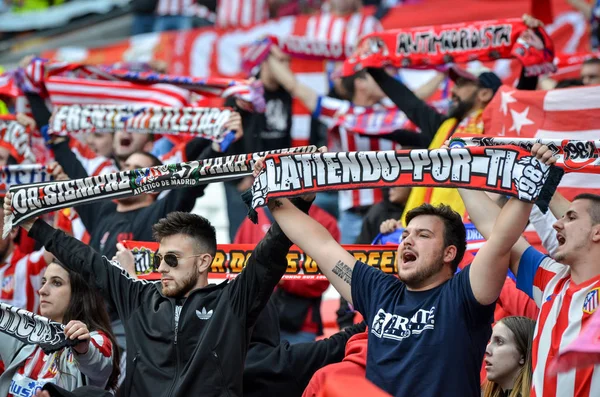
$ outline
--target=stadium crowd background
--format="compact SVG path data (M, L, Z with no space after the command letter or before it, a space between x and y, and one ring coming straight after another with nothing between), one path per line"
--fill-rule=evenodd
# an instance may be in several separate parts
M249 112L236 98L194 97L198 106L232 106L237 112L227 125L239 135L226 154L241 154L313 144L338 151L434 148L443 145L442 131L482 132L480 115L505 84L521 90L539 91L595 86L597 96L600 82L600 2L581 0L482 1L466 0L363 1L359 0L146 0L90 2L83 0L63 1L25 0L1 3L0 26L4 43L5 73L35 64L36 59L149 71L180 76L249 78L242 68L245 53L254 42L266 36L300 36L327 42L357 43L360 37L368 33L410 27L522 17L530 29L543 25L553 41L556 55L569 60L554 73L526 79L517 60L477 61L436 70L401 69L393 74L401 89L373 70L350 78L343 73L340 62L291 58L274 47L256 76L264 88L265 114ZM252 338L263 338L280 349L278 366L265 367L259 360L271 353L251 344L244 372L244 394L330 396L388 395L436 395L441 389L424 387L423 394L407 394L403 382L384 378L385 367L378 357L367 357L367 328L376 327L375 319L366 321L328 280L280 280L265 311L274 311L268 322L278 321L276 336L256 325ZM7 370L0 379L0 394L34 393L24 380L46 378L68 390L80 388L79 395L93 395L99 390L85 390L86 385L114 391L124 384L119 395L144 395L124 373L137 359L124 346L130 343L122 317L126 309L111 301L107 312L94 306L75 316L70 306L57 312L41 307L52 279L70 279L72 302L103 301L67 264L51 264L54 251L36 251L48 242L49 231L36 227L31 238L17 228L0 244L2 293L0 300L64 323L68 337L86 336L90 347L76 349L54 368L37 348L15 364L21 350L0 350ZM600 290L595 286L600 270L596 263L571 293L581 293L584 309L573 309L578 314L543 312L538 319L541 296L549 281L531 277L529 289L517 288L520 275L508 273L494 310L494 333L473 338L485 339L485 360L478 379L485 396L600 396L600 370L598 364L548 381L547 367L550 363L533 345L535 321L543 321L536 338L546 338L552 358L566 340L571 340L571 322L581 326L600 304ZM106 257L126 264L132 260L123 240L151 241L172 236L169 226L189 223L184 217L153 231L153 225L173 213L188 212L206 217L215 228L218 244L256 244L274 237L269 230L276 220L290 240L307 251L271 209L258 208L258 225L249 221L241 193L251 187L254 177L229 182L175 190L163 199L148 195L137 201L62 210L44 219L81 240ZM463 270L492 231L469 200L494 213L483 198L442 194L431 188L426 199L418 199L410 188L396 187L382 190L319 193L309 210L296 202L340 244L398 244L407 211L425 202L448 204L464 217L469 235L466 258L457 266ZM60 137L48 143L58 164L52 170L55 179L68 179L221 155L211 143L200 144L119 131L113 134L90 134L80 139ZM338 115L350 100L355 106L397 108L406 114L396 133L386 139L365 138L336 124ZM66 25L84 23L104 14L102 23L110 23L113 13L127 20L128 37L98 46L77 40L77 45L53 48L50 44ZM48 106L39 90L27 96L24 109L1 78L2 114L19 114L16 120L32 129L40 129ZM557 239L552 219L534 209L524 236L531 245L553 257L564 243ZM588 185L572 183L560 190L550 210L559 221L577 194L600 188L595 180ZM186 378L163 393L167 395L196 395L193 382ZM560 275L548 258L526 256L521 250L521 267L529 262ZM583 126L584 134L570 139L600 139L599 120ZM431 365L432 377L449 364L422 363L417 354L408 358L409 366ZM456 389L458 383L446 385L448 395L473 395L473 389ZM41 34L42 44L31 42L32 51L15 44ZM57 381L56 367L74 375L75 381ZM517 131L538 120L519 119L512 115ZM6 146L3 165L12 164L13 148ZM62 95L90 97L83 87ZM443 123L454 117L458 122L448 131ZM212 312L202 309L197 317L209 320ZM228 395L204 388L200 395ZM164 390L156 379L147 390ZM98 98L111 98L111 91L95 93ZM493 196L493 202L502 207L507 200ZM508 340L513 349L507 353L500 346ZM227 374L231 394L239 392ZM591 215L593 228L598 226L597 212ZM596 239L587 255L599 250ZM91 292L75 292L76 284ZM597 207L597 198L583 198ZM248 319L259 316L248 308ZM14 58L10 53L36 56ZM541 366L539 378L530 373ZM456 114L457 103L467 107ZM74 31L84 35L89 26ZM454 352L449 347L440 360ZM600 110L582 105L589 113ZM429 110L418 110L426 102Z

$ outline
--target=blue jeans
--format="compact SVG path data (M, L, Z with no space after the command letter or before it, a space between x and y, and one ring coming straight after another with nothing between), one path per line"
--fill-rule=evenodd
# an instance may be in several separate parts
M164 16L157 16L154 26L154 30L155 32L186 30L192 29L193 23L192 18L188 16L170 15L166 15Z
M341 244L355 244L361 230L363 221L363 215L346 210L341 212L338 223L341 234Z
M131 34L134 35L143 34L153 32L155 21L155 16L152 14L133 14L133 20L131 28Z
M309 332L301 331L294 333L290 333L282 330L280 334L280 341L286 340L292 345L300 343L309 342L314 342L316 338L316 334Z

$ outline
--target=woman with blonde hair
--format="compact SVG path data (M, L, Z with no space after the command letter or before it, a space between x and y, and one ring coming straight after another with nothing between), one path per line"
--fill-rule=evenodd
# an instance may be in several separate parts
M483 397L529 397L531 388L532 366L531 350L535 326L535 322L527 317L511 316L498 321L494 327L490 341L487 346L484 359L487 376L487 381L484 386Z

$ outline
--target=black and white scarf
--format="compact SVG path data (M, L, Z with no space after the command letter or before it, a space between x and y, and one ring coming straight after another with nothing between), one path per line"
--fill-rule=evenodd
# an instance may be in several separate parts
M64 325L50 320L49 319L20 308L0 302L0 331L17 339L26 344L35 345L39 345L47 355L62 348L76 345L79 341L67 339L64 333Z
M253 208L266 205L269 200L280 197L292 197L304 194L332 190L345 190L402 186L420 186L477 189L513 196L528 202L538 202L538 206L545 207L541 202L548 203L562 176L562 170L545 165L521 148L500 146L491 148L478 147L451 149L417 150L367 152L347 152L304 154L286 154L270 155L266 157L264 170L254 182L251 194L244 194L244 201Z
M10 186L9 191L12 195L12 213L5 217L3 236L7 236L11 229L26 220L52 211L107 199L119 199L145 193L152 193L170 189L188 187L240 178L251 175L255 160L266 155L285 152L298 153L310 153L316 151L315 145L250 154L235 155L176 164L171 164L88 177L80 179Z

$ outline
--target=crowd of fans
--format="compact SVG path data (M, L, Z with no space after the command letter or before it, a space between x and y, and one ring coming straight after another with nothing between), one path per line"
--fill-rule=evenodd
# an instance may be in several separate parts
M132 28L132 33L137 34L155 31L184 30L194 27L209 26L214 26L218 28L234 28L245 27L264 22L271 18L313 13L320 11L336 16L346 16L358 11L364 5L377 6L376 15L381 18L390 7L406 2L395 0L390 1L372 0L363 1L357 0L333 0L329 1L315 0L265 0L261 1L243 0L132 0L132 5L134 12L134 22Z
M78 342L50 353L0 332L0 395L15 396L226 396L332 396L330 388L346 388L348 395L527 397L532 396L588 397L600 395L600 363L552 375L553 359L578 336L600 304L600 195L582 194L570 201L556 192L544 214L532 203L478 190L400 186L389 189L351 190L270 200L267 207L257 208L258 223L251 222L241 195L261 172L265 161L256 160L253 175L224 183L231 242L255 246L241 273L232 281L212 284L210 270L219 245L210 219L192 213L197 198L203 196L207 185L194 185L169 191L93 202L26 221L0 241L0 301L63 324L66 339ZM265 113L251 111L241 98L229 97L224 104L235 109L224 127L235 134L235 142L228 148L199 137L178 143L164 137L125 132L45 137L54 161L48 166L57 181L194 160L292 147L293 99L301 101L313 117L311 141L326 152L445 148L453 134L484 134L483 113L503 83L490 69L450 67L412 91L388 68L367 67L348 74L332 72L328 95L319 95L314 88L300 83L290 68L290 56L274 45L255 76L264 89ZM190 29L197 26L236 27L253 25L269 18L321 10L339 17L360 12L361 0L299 1L221 0L217 1L133 0L134 18L133 33ZM341 109L359 114L369 109L403 112L393 132L375 137L362 135L336 122ZM600 58L590 58L583 63L578 78L559 81L520 73L516 90L541 90L600 85ZM342 245L397 243L397 275L390 275L356 260ZM4 101L19 123L36 132L48 124L53 107L39 92L26 92L27 112L17 112L15 103ZM294 244L315 260L327 280L281 280L288 266L287 254ZM160 281L138 279L132 252L123 245L126 240L159 242L152 266ZM325 338L321 306L324 293L331 284L339 294L338 330ZM592 22L592 35L597 35L598 5L572 1ZM530 152L541 162L552 166L557 160L548 147L537 143ZM467 232L474 228L487 240L475 254L467 249ZM445 83L451 86L448 103L432 107L433 94ZM13 148L0 144L0 165L17 164ZM534 248L522 235L529 223L539 235L543 246ZM523 21L531 30L543 26L539 20L525 14ZM10 216L12 195L5 194L4 215ZM384 10L400 2L370 2ZM363 34L383 29L375 23ZM148 68L164 69L155 62Z

